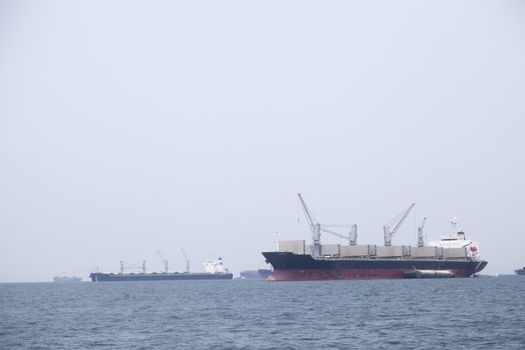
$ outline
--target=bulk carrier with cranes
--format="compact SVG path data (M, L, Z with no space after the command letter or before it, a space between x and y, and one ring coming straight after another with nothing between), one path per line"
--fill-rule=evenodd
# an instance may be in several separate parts
M190 263L183 249L180 248L185 260L185 272L170 272L167 259L166 261L159 251L157 252L163 264L164 271L160 272L146 272L146 261L143 261L141 266L130 264L125 264L122 260L120 263L120 273L108 273L94 272L89 276L93 282L111 282L148 281L185 280L231 280L233 276L224 265L221 257L213 261L211 260L204 263L204 272L190 272ZM126 270L138 270L138 272L133 272L127 273Z
M352 225L347 235L333 231L330 225L323 225L318 222L299 193L298 198L306 217L312 236L312 244L308 245L304 240L278 241L277 251L262 253L267 263L271 264L274 270L269 279L274 280L328 280L373 279L428 278L453 277L469 277L483 270L488 263L480 258L477 245L472 241L467 239L464 232L456 229L457 222L455 218L451 221L453 228L451 235L425 243L425 229L426 217L418 228L418 242L416 247L391 245L393 238L415 205L412 204L389 223L383 226L384 246L357 244L357 225ZM332 234L348 241L348 245L332 244L321 244L321 233Z

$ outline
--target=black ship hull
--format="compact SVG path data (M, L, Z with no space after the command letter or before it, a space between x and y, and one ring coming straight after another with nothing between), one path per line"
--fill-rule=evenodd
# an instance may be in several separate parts
M267 261L275 268L269 279L278 280L319 280L374 279L389 279L406 278L406 272L413 270L451 270L456 277L469 277L485 268L488 262L469 259L416 259L412 258L394 259L383 259L367 258L355 259L349 258L315 259L310 255L297 254L286 252L262 252Z
M119 282L142 281L161 281L184 280L230 280L234 277L232 273L220 273L215 274L211 273L157 273L135 274L123 274L101 273L91 273L89 276L93 282Z

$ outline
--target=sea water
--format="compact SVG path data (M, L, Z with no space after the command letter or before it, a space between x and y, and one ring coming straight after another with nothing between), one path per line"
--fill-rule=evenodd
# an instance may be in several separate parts
M55 284L51 283L0 284L0 348L5 349L493 349L525 349L525 276L458 279L298 282L247 281L243 280L221 281L112 282L102 283Z

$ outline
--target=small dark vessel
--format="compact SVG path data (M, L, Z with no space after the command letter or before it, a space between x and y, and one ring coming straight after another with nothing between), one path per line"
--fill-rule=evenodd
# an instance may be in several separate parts
M518 275L525 275L525 267L523 267L520 269L515 270L515 273Z

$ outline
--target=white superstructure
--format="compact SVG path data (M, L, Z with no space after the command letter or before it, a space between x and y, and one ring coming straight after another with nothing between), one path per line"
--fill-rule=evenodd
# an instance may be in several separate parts
M442 236L440 240L432 240L428 242L428 246L430 246L447 249L455 249L462 248L466 250L468 256L476 260L479 259L479 253L477 244L471 240L466 239L465 234L462 230L456 231L456 218L453 218L451 222L453 228L452 235L448 236Z
M204 269L206 273L219 274L229 273L228 269L223 265L222 258L220 257L215 261L208 261L203 264L204 265Z

